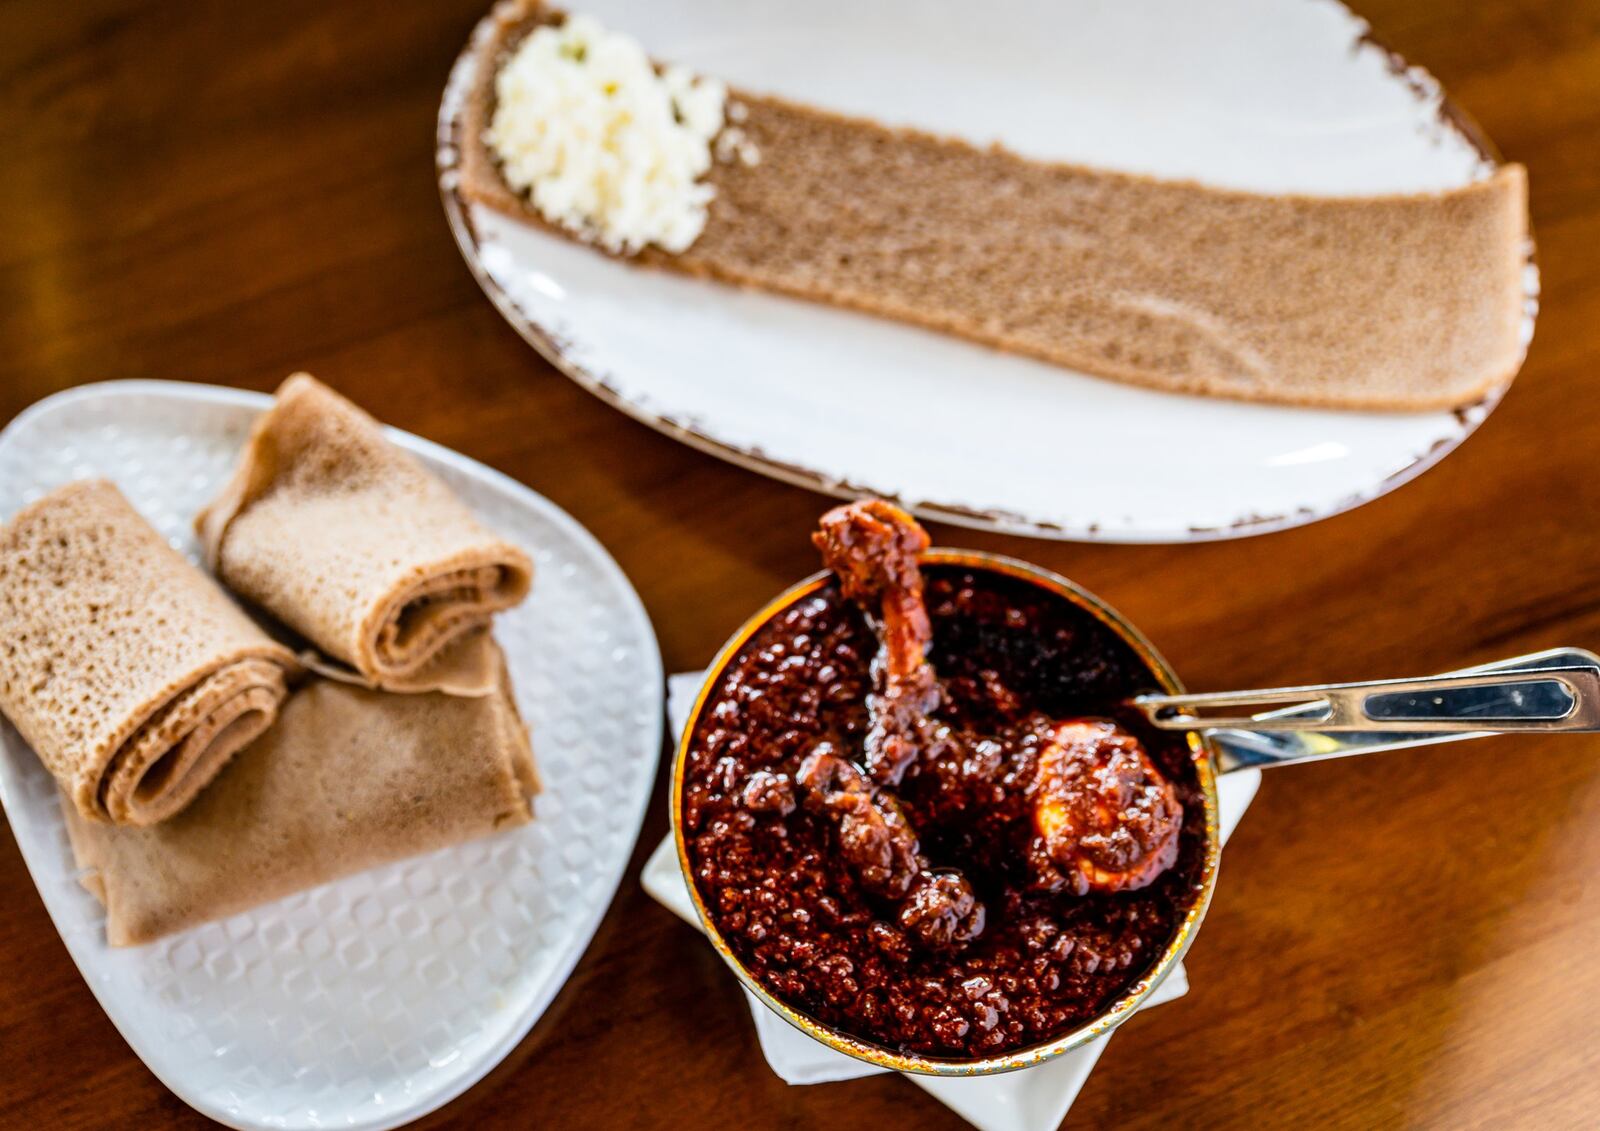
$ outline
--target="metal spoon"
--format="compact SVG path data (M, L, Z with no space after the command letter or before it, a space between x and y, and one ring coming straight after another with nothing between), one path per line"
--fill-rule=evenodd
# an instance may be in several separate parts
M1217 750L1217 772L1334 758L1513 732L1600 731L1600 656L1583 649L1562 647L1438 676L1207 694L1143 695L1131 700L1158 729L1207 731ZM1271 703L1292 704L1260 714L1202 714Z

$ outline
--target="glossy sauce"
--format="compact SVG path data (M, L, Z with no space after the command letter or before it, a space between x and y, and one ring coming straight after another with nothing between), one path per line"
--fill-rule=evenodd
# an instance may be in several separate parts
M683 825L696 886L724 939L757 980L782 1001L830 1026L896 1051L959 1059L985 1057L1047 1041L1094 1018L1152 966L1201 892L1205 807L1184 736L1154 731L1120 703L1158 682L1130 647L1090 614L1036 585L995 573L934 565L925 571L934 642L929 654L944 693L936 717L963 737L947 754L912 764L893 792L931 867L960 869L985 907L985 924L974 942L932 950L907 934L883 896L866 889L841 861L837 826L795 799L794 777L803 760L824 741L848 758L860 759L877 643L858 608L830 584L766 624L727 667L693 737L685 769ZM1034 833L1031 796L1047 719L1111 718L1140 740L1153 762L1173 784L1185 816L1176 863L1142 890L1079 895L1041 890L1027 863Z

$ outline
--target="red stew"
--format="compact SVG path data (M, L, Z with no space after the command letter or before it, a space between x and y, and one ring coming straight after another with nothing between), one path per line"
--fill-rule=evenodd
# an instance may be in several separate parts
M893 789L889 817L910 827L922 867L945 870L933 885L898 905L868 871L848 866L847 824L803 801L796 778L815 777L818 749L851 774L862 759L877 642L860 609L832 583L764 625L726 669L692 739L685 770L682 819L695 885L724 939L755 978L780 1000L830 1026L894 1051L949 1058L986 1057L1048 1041L1096 1017L1154 964L1202 890L1205 807L1185 738L1151 729L1122 700L1158 682L1135 652L1094 616L1046 589L993 572L932 565L924 570L939 702L933 717L958 739L908 766ZM1041 886L1032 793L1051 731L1041 719L1109 718L1135 738L1166 779L1183 811L1175 861L1142 889L1080 893L1070 885ZM825 797L849 800L857 785L833 773ZM931 915L943 932L920 931ZM953 886L966 903L951 903Z

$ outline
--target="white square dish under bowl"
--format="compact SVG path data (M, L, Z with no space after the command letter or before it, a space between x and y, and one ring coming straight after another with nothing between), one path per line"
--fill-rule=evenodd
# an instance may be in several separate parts
M957 1113L980 1131L1053 1131L1067 1114L1115 1031L1033 1068L992 1076L972 1078L902 1075ZM793 1085L832 1083L880 1074L887 1070L837 1052L790 1025L746 992L762 1051L774 1073ZM641 884L652 897L697 930L701 928L680 868L671 835L654 850L641 876ZM1219 826L1224 845L1252 802L1260 784L1261 770L1244 770L1218 780ZM703 681L703 673L674 674L668 682L668 714L675 738L680 735ZM1179 963L1141 1008L1147 1009L1182 996L1190 989L1184 967Z
M414 436L389 434L443 479L489 527L528 550L536 563L530 600L496 620L543 784L532 824L484 839L371 870L139 948L108 947L102 907L78 882L52 778L9 723L0 722L0 801L48 912L89 987L130 1046L173 1093L210 1118L238 1128L392 1128L428 1113L474 1084L526 1035L565 981L609 905L637 837L660 756L663 680L654 633L633 588L603 548L570 517L542 497L491 469ZM199 561L190 522L228 476L251 422L271 401L261 394L166 382L119 382L82 387L32 406L0 433L0 517L72 479L101 476L114 480L138 510L182 552Z

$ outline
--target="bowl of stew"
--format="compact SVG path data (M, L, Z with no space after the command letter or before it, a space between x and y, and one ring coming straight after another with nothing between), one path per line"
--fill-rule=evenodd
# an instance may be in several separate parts
M1065 578L1021 561L972 551L930 548L913 521L887 504L855 505L850 528L823 555L835 567L807 578L774 599L735 633L710 666L676 753L672 775L673 831L680 865L705 934L741 983L779 1017L838 1051L890 1069L943 1076L981 1075L1030 1067L1101 1036L1130 1016L1177 964L1193 938L1214 888L1220 845L1213 755L1201 733L1155 730L1127 701L1141 692L1181 693L1177 676L1146 639L1109 606ZM856 544L862 523L894 544L874 550Z

